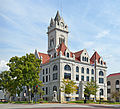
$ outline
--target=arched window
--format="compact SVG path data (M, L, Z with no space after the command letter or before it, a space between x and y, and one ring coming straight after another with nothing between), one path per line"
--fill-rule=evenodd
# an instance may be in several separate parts
M84 61L84 57L82 57L82 61Z
M103 61L101 61L101 66L103 63Z
M81 70L83 74L84 72L84 68L82 66Z
M69 53L67 53L67 57L69 58Z
M101 95L105 94L103 93L103 89L100 89L100 95Z
M100 71L99 74L99 76L104 76L104 75L103 71Z
M92 68L91 73L94 74L94 70Z
M88 63L88 59L87 57L87 61Z
M111 82L109 81L108 80L107 85L111 85Z
M77 65L76 70L76 72L79 72L79 67Z
M87 74L89 74L89 69L87 67Z
M119 80L116 80L116 85L119 85Z
M56 71L57 69L57 65L54 65L53 67L53 71Z
M64 70L71 71L71 67L69 65L65 65L64 68Z
M53 86L53 91L57 91L57 87L55 86Z
M85 60L86 62L86 58L85 56Z

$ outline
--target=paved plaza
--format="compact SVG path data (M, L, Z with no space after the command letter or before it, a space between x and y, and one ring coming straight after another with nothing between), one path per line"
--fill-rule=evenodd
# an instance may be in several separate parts
M120 109L120 105L111 105L97 104L0 104L0 109L96 109L94 108L101 109Z

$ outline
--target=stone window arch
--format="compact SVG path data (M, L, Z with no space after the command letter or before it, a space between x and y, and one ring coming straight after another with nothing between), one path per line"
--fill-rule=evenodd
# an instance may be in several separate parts
M103 71L100 71L99 74L99 76L104 76L104 75Z
M80 67L76 66L76 72L79 72L79 68Z
M65 65L64 68L64 70L71 71L71 67L69 65Z
M54 65L53 67L53 71L59 70L58 69L57 65Z

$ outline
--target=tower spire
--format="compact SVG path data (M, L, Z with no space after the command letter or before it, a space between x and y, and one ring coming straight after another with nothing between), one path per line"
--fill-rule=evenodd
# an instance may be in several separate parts
M59 12L58 10L54 20L56 21L60 21L61 18L59 14Z

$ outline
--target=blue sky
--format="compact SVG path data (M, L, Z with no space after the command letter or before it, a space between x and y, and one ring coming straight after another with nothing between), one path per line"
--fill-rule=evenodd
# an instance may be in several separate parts
M7 69L5 65L11 57L16 56L21 56L31 52L34 53L35 48L39 51L46 53L47 49L47 33L46 35L48 24L49 26L50 18L55 16L58 9L60 13L64 19L65 23L68 25L69 31L68 46L70 50L74 52L86 48L90 56L94 53L93 49L95 49L100 54L107 63L108 69L107 74L113 73L120 72L120 0L0 0L0 71ZM61 8L62 6L62 10L61 12Z

